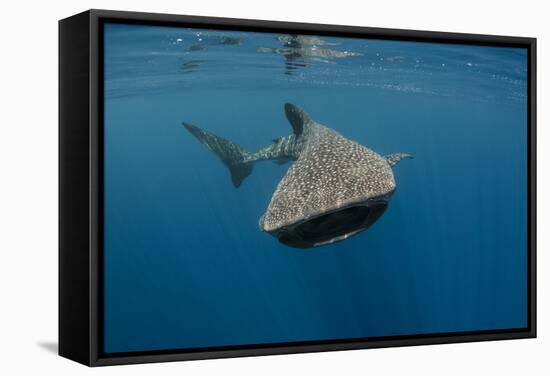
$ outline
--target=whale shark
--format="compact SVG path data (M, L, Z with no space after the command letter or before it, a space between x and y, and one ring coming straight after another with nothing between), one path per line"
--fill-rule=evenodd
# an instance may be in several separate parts
M219 36L209 35L205 35L201 34L197 35L198 43L191 45L187 50L188 52L199 51L207 51L209 46L232 46L241 45L242 41L241 38L237 37L223 35Z
M337 43L330 43L316 36L291 34L289 35L281 35L277 37L277 41L284 47L272 48L274 47L258 47L256 52L269 53L274 53L283 56L285 60L285 74L289 75L293 75L294 71L301 68L306 67L312 62L332 63L333 59L357 56L362 56L362 53L344 50L337 50L320 47L327 46L337 45Z
M292 134L274 139L271 144L254 152L247 151L235 143L188 123L182 123L190 133L216 155L229 170L233 185L238 188L251 173L255 164L261 161L273 161L280 164L292 162L286 174L278 184L264 213L259 220L260 229L276 238L285 245L297 248L311 248L330 244L347 239L367 229L382 216L396 187L393 168L397 163L412 156L406 153L396 153L383 156L368 148L343 136L335 130L315 122L304 110L293 104L285 103L284 108L286 116L293 130Z
M301 47L305 45L313 45L317 46L332 45L337 45L337 43L328 42L317 36L311 35L287 34L289 35L280 35L275 39L285 46L290 47Z
M258 52L270 52L282 55L286 58L290 59L303 58L339 58L355 56L362 56L362 54L360 53L349 51L343 51L328 49L321 48L314 46L310 47L285 47L281 48L259 47L257 49Z

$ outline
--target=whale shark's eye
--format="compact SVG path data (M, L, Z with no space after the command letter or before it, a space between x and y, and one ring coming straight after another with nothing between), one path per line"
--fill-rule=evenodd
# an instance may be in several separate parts
M330 243L355 234L367 228L375 222L383 213L387 207L387 202L381 202L367 206L354 206L345 208L315 217L290 228L283 230L278 237L279 241L290 246L302 248L306 248Z

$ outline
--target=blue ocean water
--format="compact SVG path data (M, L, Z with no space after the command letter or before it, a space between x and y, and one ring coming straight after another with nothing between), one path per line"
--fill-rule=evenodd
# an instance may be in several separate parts
M106 24L104 32L105 111L104 116L104 348L106 353L284 342L518 328L527 326L527 54L521 49L327 37L294 51L276 34L116 24ZM382 154L405 152L415 156L394 167L397 188L384 215L368 230L343 242L307 250L291 249L259 230L258 221L289 165L260 162L239 189L233 188L227 168L180 125L184 121L206 129L253 151L269 144L272 139L292 133L282 107L287 101L303 108L316 121ZM356 52L356 56L336 57L322 50Z

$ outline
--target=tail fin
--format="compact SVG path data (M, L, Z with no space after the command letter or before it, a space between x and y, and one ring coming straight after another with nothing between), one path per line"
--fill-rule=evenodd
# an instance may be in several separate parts
M251 174L252 170L252 163L246 161L246 158L251 154L238 145L221 137L217 136L198 127L183 122L184 127L195 137L202 143L206 145L228 168L230 170L232 182L235 187L239 187L245 178Z

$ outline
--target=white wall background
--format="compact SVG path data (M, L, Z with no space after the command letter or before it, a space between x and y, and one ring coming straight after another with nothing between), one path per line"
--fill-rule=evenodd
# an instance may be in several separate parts
M54 374L59 375L102 374L137 375L141 374L206 375L215 374L264 375L307 374L327 375L340 374L411 374L434 375L497 374L501 375L538 374L550 371L550 327L548 320L549 257L546 253L549 243L548 195L550 153L548 119L548 94L550 30L545 2L540 0L492 1L467 0L441 1L416 0L368 1L349 0L323 1L274 0L270 1L220 0L170 1L163 0L26 2L3 2L0 38L0 96L0 375ZM539 149L538 154L539 270L539 339L524 340L278 356L89 369L55 355L57 336L57 20L89 8L99 8L213 16L445 31L538 37L538 63Z

